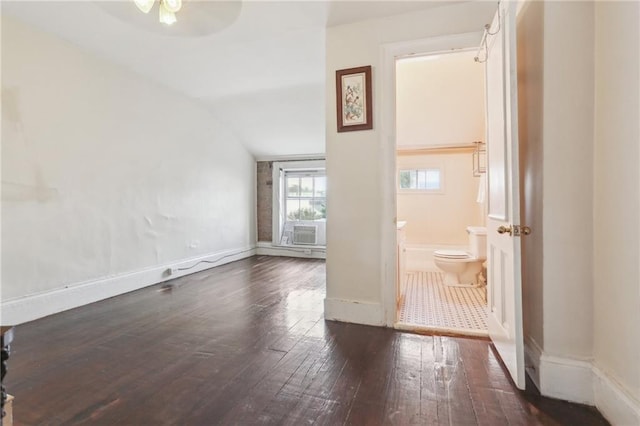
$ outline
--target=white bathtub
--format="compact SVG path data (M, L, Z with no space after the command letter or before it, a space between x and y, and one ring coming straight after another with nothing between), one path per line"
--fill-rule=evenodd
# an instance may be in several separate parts
M457 245L438 245L416 244L405 244L406 252L405 251L406 258L406 271L438 271L438 268L434 265L433 254L435 250L444 250L442 249L467 251L468 247Z

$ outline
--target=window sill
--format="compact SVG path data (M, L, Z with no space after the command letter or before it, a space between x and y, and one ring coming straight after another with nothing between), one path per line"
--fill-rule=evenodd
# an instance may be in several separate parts
M326 246L287 245L276 245L270 242L257 242L257 254L259 255L282 256L308 258L326 259Z

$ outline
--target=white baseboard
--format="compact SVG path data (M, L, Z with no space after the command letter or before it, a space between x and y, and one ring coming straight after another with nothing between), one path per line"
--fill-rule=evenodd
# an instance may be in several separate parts
M330 320L376 326L384 326L384 319L382 305L379 303L363 302L331 298L326 298L324 302L324 315L326 320Z
M277 256L303 258L326 259L326 248L322 247L314 246L306 248L302 247L292 247L276 246L269 242L257 242L257 255Z
M0 323L16 325L122 294L165 281L252 256L256 254L255 246L237 249L222 251L194 258L173 262L167 264L72 285L54 290L5 301L0 306ZM186 270L180 270L173 274L167 272L172 268L190 268Z
M592 362L547 355L532 338L528 338L525 344L525 361L527 368L527 372L542 395L546 396L595 406L612 425L630 426L640 425L640 402L637 397L633 397L624 387Z
M543 396L585 404L594 405L592 360L581 360L549 355L545 353L534 339L527 337L525 341L525 365L527 373Z
M558 399L584 404L595 405L595 401L593 389L593 373L591 361L574 359L548 355L543 352L540 358L539 369L539 390L542 395Z
M593 386L596 406L603 416L613 425L629 426L634 425L640 425L640 402L637 398L633 398L622 386L596 366L593 367L594 377Z
M540 347L535 340L528 336L525 340L524 351L525 349L525 367L526 373L531 379L534 383L537 389L540 390L540 378L539 374L540 368L540 359L542 355L542 351Z

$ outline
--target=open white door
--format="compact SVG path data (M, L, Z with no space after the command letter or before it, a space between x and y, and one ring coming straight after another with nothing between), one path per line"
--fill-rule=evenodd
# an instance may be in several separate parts
M525 389L524 348L522 314L521 257L520 235L529 230L520 226L519 197L519 173L518 150L516 57L516 11L515 2L501 2L487 37L486 86L487 108L488 214L487 222L488 292L488 329L492 341L518 388Z

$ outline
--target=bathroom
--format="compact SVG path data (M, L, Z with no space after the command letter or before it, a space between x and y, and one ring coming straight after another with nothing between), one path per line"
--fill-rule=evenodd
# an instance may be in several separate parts
M396 60L396 161L399 275L398 280L398 328L469 335L486 336L486 272L483 265L486 255L486 196L485 104L484 89L484 65L474 60L475 50L426 56L416 55Z

